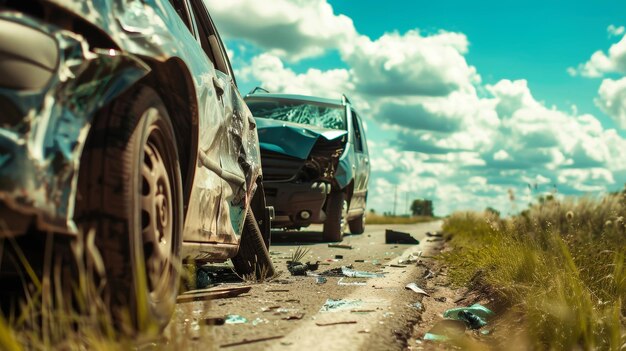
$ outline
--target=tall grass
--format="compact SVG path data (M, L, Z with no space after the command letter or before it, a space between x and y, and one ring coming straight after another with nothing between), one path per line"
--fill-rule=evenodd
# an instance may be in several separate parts
M554 200L533 206L516 217L504 220L487 213L456 213L444 222L444 230L452 236L453 250L443 255L442 259L450 266L450 276L454 283L467 286L486 296L493 297L506 307L501 313L500 326L523 336L525 348L567 350L582 348L620 350L626 345L626 201L624 194L609 196L601 200L586 199L559 201ZM503 349L509 340L501 340Z

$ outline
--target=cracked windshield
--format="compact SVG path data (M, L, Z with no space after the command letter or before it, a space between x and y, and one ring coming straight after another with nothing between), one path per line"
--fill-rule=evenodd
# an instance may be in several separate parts
M345 110L338 107L319 105L321 104L305 104L282 101L266 102L248 101L247 104L254 116L258 118L265 118L288 122L298 123L325 128L334 129L345 129Z
M0 0L0 351L147 350L403 351L426 350L599 350L626 351L626 8L624 0L559 1L253 0Z

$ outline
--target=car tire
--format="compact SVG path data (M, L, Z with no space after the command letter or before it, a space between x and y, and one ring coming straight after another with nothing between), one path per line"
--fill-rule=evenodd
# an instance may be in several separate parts
M239 249L236 255L231 259L236 273L244 279L253 279L257 281L262 281L275 275L275 271L267 248L263 237L252 209L249 209L246 215L243 231L240 240Z
M366 215L362 214L361 215L354 219L348 222L350 231L352 234L363 234L365 230L365 216Z
M346 207L345 193L341 192L331 192L327 198L326 213L326 219L323 226L323 240L333 242L340 242L343 237L343 233L345 229L345 222L347 206Z
M178 291L180 264L179 252L182 243L183 213L182 183L174 130L163 102L153 89L144 85L139 85L126 92L105 108L96 116L82 156L79 177L76 219L81 231L85 233L95 232L95 243L105 269L104 302L109 308L116 327L123 332L135 333L161 330L167 325L174 310Z

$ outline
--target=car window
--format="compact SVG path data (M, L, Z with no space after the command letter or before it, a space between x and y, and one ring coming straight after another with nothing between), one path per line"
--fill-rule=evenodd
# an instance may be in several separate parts
M299 101L277 100L245 100L248 106L255 117L305 124L324 128L346 130L345 115L345 110L343 106Z
M190 16L186 6L185 5L184 0L169 0L171 4L180 17L192 34L194 33L190 18Z
M232 77L234 82L234 79L226 51L204 4L202 0L192 0L192 5L193 11L197 20L200 40L203 49L214 65L214 68Z
M354 135L354 142L355 148L357 152L363 152L364 150L364 141L361 126L360 120L357 114L354 110L351 110L352 117L353 121Z

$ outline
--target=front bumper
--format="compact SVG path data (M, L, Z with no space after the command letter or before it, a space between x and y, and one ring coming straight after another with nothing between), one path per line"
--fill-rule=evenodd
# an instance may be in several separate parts
M279 228L305 227L313 223L322 223L325 219L325 214L322 209L327 197L331 190L331 185L327 183L319 182L289 183L265 182L264 185L266 196L267 206L274 206L275 216L272 222L272 227Z
M90 50L88 44L82 36L47 24L18 12L0 11L0 48L10 60L0 60L0 73L4 78L12 69L16 79L0 79L0 238L22 234L32 220L36 220L36 227L41 230L70 234L76 234L78 230L73 220L79 162L92 120L96 112L149 72L149 67L135 57L113 50ZM34 40L22 40L19 46L9 44L23 33ZM33 64L42 54L51 59ZM21 67L25 73L15 73L15 67ZM29 68L40 70L29 76ZM15 213L24 218L15 221ZM44 75L46 79L35 79Z

